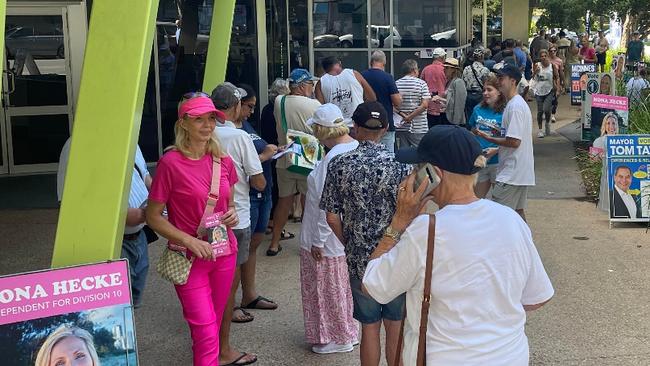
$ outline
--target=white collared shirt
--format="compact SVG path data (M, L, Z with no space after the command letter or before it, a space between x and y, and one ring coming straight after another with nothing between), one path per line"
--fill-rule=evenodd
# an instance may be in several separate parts
M629 215L630 213L630 218L636 218L637 216L637 208L636 203L633 197L628 193L619 188L618 186L614 185L616 190L617 190L627 208Z
M307 179L308 187L305 203L304 214L301 228L300 239L301 248L310 251L312 246L323 248L323 255L327 257L337 257L346 255L343 245L332 231L326 221L326 212L319 207L327 173L328 164L334 157L357 148L359 144L355 139L351 142L336 145L327 153L325 157L310 174Z

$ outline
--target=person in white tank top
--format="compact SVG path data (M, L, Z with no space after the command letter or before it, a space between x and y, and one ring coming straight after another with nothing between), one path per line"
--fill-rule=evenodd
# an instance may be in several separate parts
M375 98L372 89L361 74L354 70L348 68L344 69L340 60L332 56L323 59L322 64L325 74L322 75L316 87L315 93L316 97L322 104L331 103L339 107L343 115L345 123L350 127L353 125L352 116L358 105L369 99L374 100Z
M533 89L537 102L537 119L539 131L537 136L541 138L551 133L550 124L551 123L552 109L554 100L561 89L559 83L559 73L555 66L550 62L548 50L543 49L539 51L540 62L534 64L533 71L533 77L535 84ZM545 131L543 131L543 120L545 120Z

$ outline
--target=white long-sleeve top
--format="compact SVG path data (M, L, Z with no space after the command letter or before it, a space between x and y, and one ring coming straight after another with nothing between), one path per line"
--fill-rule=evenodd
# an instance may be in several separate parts
M345 255L345 251L343 245L332 231L326 221L326 212L320 209L319 206L326 178L329 162L336 156L347 152L356 149L359 144L356 140L351 142L336 145L327 153L325 157L310 174L307 180L308 186L302 223L300 237L301 248L310 251L312 246L323 248L323 255L327 257L337 257Z

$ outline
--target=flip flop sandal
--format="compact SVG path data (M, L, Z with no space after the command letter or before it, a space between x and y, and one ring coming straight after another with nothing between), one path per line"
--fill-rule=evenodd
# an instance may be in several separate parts
M241 307L245 309L268 310L274 310L278 308L278 305L273 301L262 296L258 296L255 300L252 301L248 304ZM271 307L258 307L259 302L262 301L272 304Z
M279 239L282 241L291 239L295 238L295 235L292 233L285 230L283 230L281 234L281 238Z
M249 365L254 363L257 362L257 357L250 361L248 361L238 362L240 361L244 358L250 354L244 353L242 352L240 356L232 362L228 364L224 365L225 366L234 366Z
M238 319L234 316L233 316L231 321L234 323L246 323L250 322L254 320L254 316L240 307L236 307L233 309L233 313L239 310L244 315Z
M269 256L275 256L279 254L282 250L283 249L282 246L279 246L277 250L268 249L266 252L266 255Z

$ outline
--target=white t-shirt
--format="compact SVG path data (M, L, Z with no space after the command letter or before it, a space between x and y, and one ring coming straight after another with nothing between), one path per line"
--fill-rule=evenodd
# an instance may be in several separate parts
M523 305L533 305L545 302L553 296L554 291L532 239L531 233L525 222L511 209L487 200L480 200L466 205L447 205L436 214L436 231L431 290L431 301L427 329L427 364L451 366L527 366L529 362L528 341L524 331L526 315ZM369 262L363 282L370 295L380 303L387 303L406 291L407 318L405 327L403 365L415 365L416 359L427 247L429 216L421 215L414 220L395 247L380 257Z
M324 186L327 174L327 169L330 161L336 156L347 152L356 149L359 144L356 140L348 143L336 145L328 152L323 160L317 164L316 168L310 173L307 179L308 189L305 202L305 207L300 236L300 242L301 248L310 251L312 246L323 248L323 254L327 257L337 257L345 255L344 247L330 228L326 221L326 212L319 207Z
M502 127L506 129L506 137L510 137L518 139L522 142L518 148L513 148L501 146L499 149L499 162L496 181L499 182L517 186L535 186L534 160L532 136L532 115L529 107L525 100L519 95L516 95L508 102L503 114L503 118Z
M252 139L248 133L239 129L229 120L223 125L218 124L214 133L220 142L224 152L232 158L237 172L238 180L235 186L235 192L234 196L235 206L239 219L239 223L233 229L244 229L250 227L251 223L250 216L250 193L249 177L263 173L263 169Z
M353 69L345 69L338 75L325 74L319 79L320 87L324 97L325 102L335 104L340 108L346 124L351 127L353 125L352 116L358 105L363 103L363 87L356 78Z

